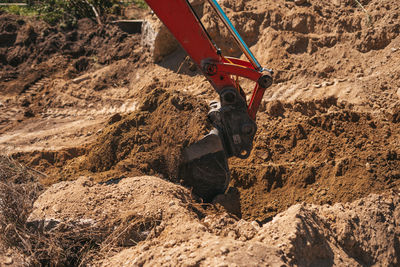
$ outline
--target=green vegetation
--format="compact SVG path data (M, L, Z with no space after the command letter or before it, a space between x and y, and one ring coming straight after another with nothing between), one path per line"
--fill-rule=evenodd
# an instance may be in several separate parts
M4 6L0 7L0 9L6 12L24 16L35 16L43 20L52 25L60 24L69 25L75 24L78 19L86 17L96 19L99 24L103 16L111 14L120 15L123 7L133 4L140 8L146 9L148 4L143 0L130 0L122 2L117 0L42 0L33 4L31 0L25 0L27 6L16 6L18 5Z
M74 24L78 19L87 17L90 18L96 18L100 24L100 19L103 15L115 13L121 10L116 8L120 3L116 0L49 0L44 0L36 7L35 7L38 11L40 18L53 25L59 23Z
M140 8L145 9L149 8L148 7L147 3L143 0L134 0L133 3Z
M23 16L36 16L38 15L38 11L35 9L29 6L23 6L12 5L8 6L1 6L0 9L8 13L10 13Z

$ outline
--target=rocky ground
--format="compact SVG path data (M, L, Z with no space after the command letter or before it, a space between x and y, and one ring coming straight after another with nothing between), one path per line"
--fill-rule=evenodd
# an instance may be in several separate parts
M183 265L358 266L397 266L400 258L398 213L400 166L400 22L400 7L396 0L380 1L361 1L365 11L354 1L238 1L224 0L221 4L262 65L274 69L275 84L267 90L257 118L258 129L252 154L247 160L230 159L232 182L226 195L217 197L212 204L203 204L181 185L177 169L182 148L197 140L211 129L205 119L209 101L217 97L211 87L181 49L169 45L168 55L162 57L146 44L140 34L128 34L110 22L100 26L89 20L82 20L73 28L50 27L41 21L0 13L0 148L4 156L2 186L10 186L23 196L28 190L24 186L36 180L48 190L40 189L32 200L41 194L17 230L5 233L23 233L32 237L45 236L47 241L34 241L23 235L4 235L22 241L16 244L0 238L0 258L4 264L43 263L117 266L122 265ZM224 53L239 57L240 53L208 7L198 2L203 14L202 21ZM20 162L36 179L23 179L8 169ZM156 24L154 16L147 11L133 8L127 16L143 17ZM55 248L51 253L32 253L40 244ZM241 86L250 94L253 85L244 79ZM6 206L5 196L0 194L0 207ZM52 241L61 234L63 244ZM66 240L76 240L74 248Z

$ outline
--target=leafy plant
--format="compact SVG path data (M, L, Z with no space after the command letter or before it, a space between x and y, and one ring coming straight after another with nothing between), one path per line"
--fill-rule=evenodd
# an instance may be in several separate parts
M145 9L149 8L148 7L147 3L143 0L134 0L134 2L133 0L134 4L140 8Z
M8 13L10 13L23 16L36 16L38 15L38 11L35 9L29 6L23 6L12 5L8 6L4 6L0 7L0 10L2 10Z
M116 0L45 0L41 2L38 8L39 13L41 18L51 24L63 22L68 24L73 23L78 19L87 17L90 18L95 18L100 24L102 15L110 14L118 10L116 7L120 3Z
M7 12L19 15L24 15L37 16L52 25L59 24L65 24L70 25L75 23L79 19L87 17L96 19L99 24L101 24L101 20L104 15L111 14L116 14L120 13L122 4L117 0L43 0L31 5L31 0L24 0L27 2L27 6L21 6L13 5L0 8ZM143 0L136 0L139 5L143 6L144 2Z

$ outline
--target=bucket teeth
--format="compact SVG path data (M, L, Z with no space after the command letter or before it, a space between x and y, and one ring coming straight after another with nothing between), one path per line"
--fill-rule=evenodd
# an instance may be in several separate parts
M230 176L227 159L223 147L218 131L214 129L207 135L204 138L190 146L183 151L183 163L180 167L180 176L183 180L183 184L188 187L192 188L194 193L200 197L206 202L211 202L216 195L225 193L230 181Z

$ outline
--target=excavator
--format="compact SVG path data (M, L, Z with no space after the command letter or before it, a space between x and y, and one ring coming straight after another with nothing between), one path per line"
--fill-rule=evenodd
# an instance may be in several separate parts
M226 27L241 50L249 61L232 57L224 56L210 36L189 0L145 0L149 6L169 30L213 87L219 96L219 101L210 102L210 110L207 116L214 128L205 137L184 149L182 163L179 169L179 175L185 186L192 188L193 192L207 202L211 202L216 195L226 193L230 180L230 173L228 163L228 158L235 157L242 159L248 158L252 150L253 140L257 130L256 115L263 96L266 89L272 85L272 70L262 67L250 50L221 7L216 0L206 0ZM245 94L238 82L237 77L243 77L256 83L249 102L247 103Z

